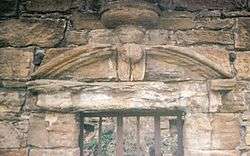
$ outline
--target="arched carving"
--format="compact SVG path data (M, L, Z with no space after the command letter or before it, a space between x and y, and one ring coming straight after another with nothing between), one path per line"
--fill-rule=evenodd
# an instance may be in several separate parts
M169 80L198 80L203 79L226 78L232 77L228 58L227 51L221 52L206 51L206 49L199 49L163 45L154 46L140 45L131 43L117 46L105 45L90 45L74 48L53 58L42 66L33 74L32 78L35 79L45 78L54 79L73 79L83 81L113 81L111 80L120 81L140 81L147 80L145 81L156 80L162 81ZM223 55L219 57L222 60L216 60L217 56L216 55Z

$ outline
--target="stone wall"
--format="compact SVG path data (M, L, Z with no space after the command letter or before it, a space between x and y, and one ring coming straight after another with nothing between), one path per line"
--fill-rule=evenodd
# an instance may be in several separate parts
M59 1L55 0L1 0L0 5L0 156L7 156L76 156L80 155L78 138L79 134L79 112L132 110L136 107L140 109L164 109L172 111L181 110L185 112L185 117L183 137L185 156L246 156L250 155L250 36L250 0L163 0L156 2L150 2L150 7L138 5L144 16L140 16L127 20L135 8L130 8L118 15L113 13L112 6L106 14L97 3L92 1L70 0ZM117 18L121 20L117 24Z

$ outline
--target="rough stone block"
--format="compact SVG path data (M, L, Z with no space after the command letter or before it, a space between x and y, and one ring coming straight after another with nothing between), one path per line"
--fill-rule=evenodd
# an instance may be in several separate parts
M79 128L75 118L75 115L71 114L61 114L51 113L49 114L33 114L30 118L30 128L28 136L28 142L30 145L42 148L49 148L64 147L68 147L72 148L78 146L78 140Z
M88 31L84 30L82 31L67 31L66 34L65 38L66 40L66 44L69 45L84 45L88 43Z
M197 0L174 0L173 3L174 8L177 9L186 9L192 11L206 9L226 9L231 10L236 8L235 1L233 0L212 0L214 1L208 0L201 0L203 1Z
M230 29L233 28L234 24L235 24L235 20L231 19L227 19L213 18L200 18L200 19L196 21L196 28L200 28L204 29L215 30Z
M246 80L250 80L250 51L246 51L248 52L238 52L237 54L237 58L235 62L235 64L237 71L237 77L239 77L241 79Z
M92 44L115 44L119 43L119 39L118 36L114 35L116 34L110 30L106 29L96 29L98 30L93 30L89 32L89 43Z
M240 156L240 153L238 151L234 150L185 150L185 156Z
M242 50L250 50L250 25L249 27L250 23L250 18L240 18L239 17L237 26L238 30L235 34L235 48Z
M24 46L35 45L42 47L52 47L58 44L63 38L64 34L64 30L66 26L66 24L65 20L61 19L54 20L50 19L39 19L34 18L30 19L14 19L2 21L0 23L0 47L8 45L16 47Z
M52 59L56 57L61 54L66 53L68 52L66 51L73 49L71 48L49 48L51 49L46 49L44 59L43 57L42 65L47 63Z
M68 148L66 149L31 149L29 155L30 156L79 156L80 154L79 148L73 149Z
M145 44L153 45L157 44L155 45L164 44L170 44L172 45L176 42L172 41L172 37L173 33L174 32L166 30L162 29L151 29L153 30L148 30L145 35Z
M240 143L241 136L240 135L240 127L239 116L237 115L231 114L227 114L221 113L223 114L217 114L213 115L211 122L212 128L212 149L221 150L234 150Z
M159 24L159 28L163 29L172 30L183 30L194 29L195 27L195 22L190 18L160 18Z
M98 18L97 16L89 14L82 14L78 12L77 12L73 13L73 14L71 18L71 21L74 29L79 30L88 30L103 29L105 28L101 22Z
M28 150L24 148L20 148L22 149L0 149L0 155L3 156L28 156Z
M222 104L219 108L218 111L221 112L233 112L231 113L242 112L247 111L248 107L248 104L246 100L246 93L242 91L243 92L234 91L232 91L227 93L223 95L222 96Z
M17 0L1 0L0 7L0 19L2 15L3 16L16 16L17 14L17 10L18 12L17 7L18 9L17 4Z
M25 99L25 94L24 92L10 91L0 91L0 119L5 118L9 118L7 119L14 117L19 111L20 113L21 108L24 103Z
M10 79L21 80L25 80L29 79L31 73L33 68L32 66L33 60L33 54L34 48L0 48L0 79Z
M186 116L186 118L184 124L183 140L185 148L190 149L199 150L203 150L210 149L211 141L212 143L211 137L212 125L211 125L209 116L206 114L193 114L190 116Z
M197 44L216 44L229 45L233 45L234 43L233 35L231 32L227 31L221 31L203 30L189 30L187 31L177 31L175 34L175 40L177 43L178 44L190 45Z
M39 0L29 0L26 5L26 9L29 11L42 12L49 12L60 11L60 12L69 10L71 6L72 2L72 0L42 0L43 1Z
M27 120L21 120L17 119L16 121L0 121L0 148L19 148L26 147L27 143L27 134L29 126Z

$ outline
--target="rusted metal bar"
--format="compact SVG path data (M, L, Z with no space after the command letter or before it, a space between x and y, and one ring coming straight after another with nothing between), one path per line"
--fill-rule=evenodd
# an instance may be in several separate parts
M99 119L99 123L98 138L98 150L97 153L98 151L98 156L102 156L102 117L100 117Z
M177 156L182 156L184 155L183 146L183 122L184 124L182 117L182 115L178 115L176 120L176 124L178 136L178 141L177 139L178 143L177 141L178 145Z
M123 145L124 147L123 142L124 142L123 139L123 117L122 115L118 115L117 118L117 132L116 136L117 134L116 139L116 156L122 156L124 155L124 151L123 150L124 148Z
M136 124L137 128L136 135L137 149L137 155L140 156L141 155L140 144L140 116L137 116L137 123Z
M161 152L160 141L161 138L160 133L160 117L159 115L155 115L154 118L154 134L155 140L154 144L155 152L155 156L161 156Z
M80 156L84 156L84 151L83 153L84 147L84 118L83 114L80 114L79 119L80 117L79 122L79 124L80 128L79 126L80 133L79 131L79 136L78 140L79 142Z

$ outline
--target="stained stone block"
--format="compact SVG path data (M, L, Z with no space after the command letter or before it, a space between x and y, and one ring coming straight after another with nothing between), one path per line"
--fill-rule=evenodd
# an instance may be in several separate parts
M78 156L80 155L79 148L71 149L72 148L68 148L66 149L31 149L29 153L29 156Z
M44 59L43 57L42 65L47 63L52 59L56 57L61 54L66 53L68 53L66 52L70 50L73 48L49 48L51 49L46 49Z
M26 147L27 143L27 134L29 126L27 120L22 120L17 119L16 121L0 121L0 149L3 148L8 148L10 149L15 148L19 148ZM1 153L1 149L0 151Z
M44 12L49 12L60 11L60 12L69 10L71 6L72 2L72 0L41 0L43 1L39 0L28 0L26 5L26 9L29 11Z
M13 118L19 111L20 113L21 108L24 103L25 99L25 94L24 92L10 91L0 91L0 119L5 118L9 118L7 119Z
M22 149L0 149L0 155L3 156L28 156L28 150L24 148L20 148Z
M231 32L227 31L221 31L203 30L189 30L187 31L177 31L175 34L175 39L178 45L179 44L189 45L196 44L216 44L229 45L233 45L234 43L233 35Z
M66 26L66 24L65 20L61 19L54 20L50 19L39 19L33 18L31 19L14 19L2 21L0 23L0 46L4 46L8 45L16 47L24 46L35 45L42 47L52 47L58 44L63 38L64 34L64 30Z
M78 140L79 128L75 118L75 115L71 114L61 114L52 113L48 114L33 114L30 118L30 128L28 136L28 142L30 145L42 148L51 148L62 147L73 148L78 146Z
M0 7L0 19L2 15L3 16L13 16L17 15L18 8L17 4L17 0L1 0Z
M248 52L238 52L237 54L237 58L235 62L235 64L237 71L237 76L241 79L246 80L250 80L250 51L246 51Z
M235 34L235 46L237 49L246 50L250 50L250 26L249 28L250 22L250 18L240 18L239 17L237 26L238 30Z
M33 55L34 48L0 48L0 79L19 80L25 80L29 79L31 71L32 71ZM0 30L1 32L1 28Z

